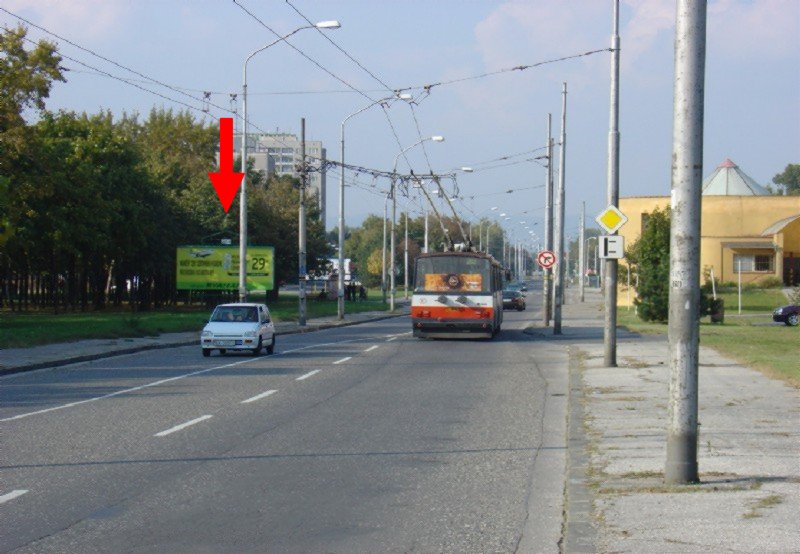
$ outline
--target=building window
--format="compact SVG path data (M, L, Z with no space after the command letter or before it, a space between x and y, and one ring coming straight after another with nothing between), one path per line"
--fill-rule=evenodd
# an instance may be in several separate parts
M737 273L741 270L743 272L774 272L774 255L734 254L733 263L735 273Z

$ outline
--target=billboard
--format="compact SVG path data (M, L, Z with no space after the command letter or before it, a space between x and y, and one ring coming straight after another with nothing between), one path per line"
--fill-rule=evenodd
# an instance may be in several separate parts
M177 248L176 265L176 282L178 290L238 290L239 278L239 246L213 246L183 246ZM247 246L246 287L248 291L259 291L274 290L274 246Z

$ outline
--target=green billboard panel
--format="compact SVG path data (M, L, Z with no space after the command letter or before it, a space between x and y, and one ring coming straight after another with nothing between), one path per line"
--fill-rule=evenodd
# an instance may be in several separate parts
M239 246L183 246L177 248L176 269L176 282L178 290L238 290L239 282ZM266 246L247 246L246 285L248 291L265 291L274 289L274 247Z

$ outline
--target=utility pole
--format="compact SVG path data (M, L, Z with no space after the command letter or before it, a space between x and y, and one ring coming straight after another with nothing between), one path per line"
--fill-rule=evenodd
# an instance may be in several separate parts
M585 300L585 292L584 288L585 272L584 248L585 232L585 200L582 204L579 228L578 262L579 284L579 289L580 301L582 304Z
M669 415L665 479L669 485L699 482L697 458L698 430L698 391L699 337L701 194L703 149L704 89L707 5L705 0L678 0L676 17L672 187L671 204L669 318L668 327L670 358Z
M409 278L408 273L409 263L408 240L408 202L406 205L405 215L404 222L405 220L404 251L404 299L407 300L408 298Z
M299 326L306 326L306 276L307 272L306 267L306 214L305 197L307 182L306 148L305 135L305 118L301 118L301 179L299 195L299 261L298 266L299 288ZM340 267L340 272L344 269Z
M564 243L565 193L564 189L565 171L566 129L567 83L564 81L562 93L562 110L558 189L556 200L555 243L556 265L554 289L554 306L553 313L554 325L553 329L554 335L562 335L562 307L564 293L563 289L564 271Z
M387 267L386 253L387 231L387 220L388 202L391 192L388 192L385 199L384 206L383 231L382 252L382 278L381 282L382 296L383 303L385 304L387 300L387 275L386 271Z
M619 153L620 135L618 127L619 115L619 70L620 48L619 25L619 0L614 1L614 28L611 43L612 53L608 153L607 188L607 203L617 208L619 201ZM605 314L604 323L604 363L606 367L617 367L616 354L617 338L616 334L617 312L617 285L618 259L604 259L603 263L604 267Z
M428 238L429 225L428 220L428 209L426 204L424 210L424 253L429 253Z
M553 173L552 169L553 159L553 142L551 128L552 115L548 113L547 120L547 166L545 190L546 191L545 224L545 250L553 252ZM543 320L544 326L549 326L552 314L552 281L553 273L551 268L543 269Z
M396 278L395 274L396 270L395 239L396 211L396 176L393 175L391 185L392 205L392 209L390 231L390 246L389 250L390 262L390 273L389 277L390 289L389 304L391 314L395 309Z

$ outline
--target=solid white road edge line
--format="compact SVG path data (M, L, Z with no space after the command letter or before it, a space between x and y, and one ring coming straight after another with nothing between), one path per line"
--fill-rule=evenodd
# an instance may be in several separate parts
M295 379L298 381L304 380L320 372L319 368L318 370L313 370Z
M347 357L343 358L334 362L333 361L333 365L337 365L352 359L352 357Z
M215 370L230 367L257 360L257 359L248 359L232 363L205 369L161 380L143 385L110 393L105 395L70 403L45 409L16 415L11 417L0 419L0 422L11 421L20 419L31 416L50 412L76 406L87 403L120 395L129 393L196 375L206 373Z
M374 350L378 348L378 345L374 345L364 350L364 352L369 352Z
M198 418L189 421L166 430L155 434L154 436L158 437L162 437L178 431L202 421L209 419L213 417L212 415L205 415Z
M262 393L247 399L240 402L242 404L250 403L261 399L269 396L277 392L277 390L269 390Z
M0 504L2 504L13 499L23 495L30 491L27 490L14 490L4 495L0 496Z

